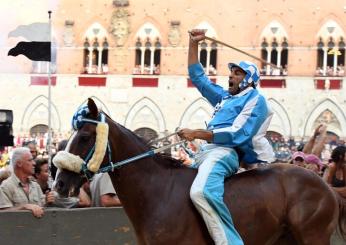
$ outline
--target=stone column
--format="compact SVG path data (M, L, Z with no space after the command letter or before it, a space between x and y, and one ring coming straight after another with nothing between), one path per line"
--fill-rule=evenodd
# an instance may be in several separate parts
M152 47L150 49L150 74L153 74L154 70L154 53L155 49L156 48Z
M102 59L102 52L103 48L102 47L98 47L97 49L98 51L98 55L99 53L98 58L98 62L97 73L99 74L101 73L102 63L101 65Z
M327 48L324 47L323 50L323 74L325 77L327 70Z
M211 47L207 47L206 49L207 53L206 66L206 74L209 75L210 60L210 57Z
M339 50L335 48L334 56L333 59L334 57L333 64L333 74L336 75L337 73L337 54L339 51Z
M281 65L281 55L282 49L283 48L279 47L277 49L278 54L277 59L277 66L280 67Z
M267 62L270 63L271 63L271 53L272 49L270 48L266 48L267 52ZM270 65L267 65L266 68L266 75L270 75Z
M88 48L89 54L88 69L88 73L92 73L92 56L93 48L91 47Z
M145 56L144 58L145 54L145 47L142 47L140 48L141 52L141 68L140 66L141 70L141 74L144 74L144 60Z

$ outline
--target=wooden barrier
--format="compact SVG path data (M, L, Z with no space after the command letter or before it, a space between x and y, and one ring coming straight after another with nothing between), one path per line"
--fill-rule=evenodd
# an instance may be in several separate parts
M127 216L122 208L85 208L81 209L46 209L44 217L39 219L34 217L30 211L0 211L0 244L13 245L107 245L135 245L136 241L133 228L129 221ZM335 232L331 239L331 245L344 245L345 241Z
M39 219L34 217L30 211L0 211L0 244L13 245L106 245L129 245L136 244L136 241L133 228L122 208L85 208L81 209L46 209L44 217Z

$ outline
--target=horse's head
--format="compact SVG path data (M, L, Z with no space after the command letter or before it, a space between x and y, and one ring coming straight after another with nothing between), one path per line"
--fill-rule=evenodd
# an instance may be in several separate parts
M53 160L54 165L59 168L60 171L56 179L55 190L62 196L75 196L79 194L79 190L81 186L87 179L92 177L99 169L102 164L109 160L110 156L106 156L107 146L109 150L108 135L108 125L106 122L105 116L101 111L100 114L93 100L89 98L88 105L81 108L74 115L72 122L73 128L76 130L67 144L65 151L59 151Z

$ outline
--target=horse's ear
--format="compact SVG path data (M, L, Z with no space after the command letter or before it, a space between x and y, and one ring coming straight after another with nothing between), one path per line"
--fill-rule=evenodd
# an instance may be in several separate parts
M98 114L98 109L94 101L92 100L94 99L88 98L88 106L90 114L93 118L97 118Z

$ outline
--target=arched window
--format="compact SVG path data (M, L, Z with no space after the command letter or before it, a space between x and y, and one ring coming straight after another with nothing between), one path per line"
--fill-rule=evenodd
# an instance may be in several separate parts
M216 75L217 59L217 46L216 42L212 42L214 43L211 43L210 62L210 66L209 68L211 75ZM214 68L214 70L211 69Z
M136 35L137 39L135 46L135 66L133 70L133 74L160 74L161 51L162 47L160 39L160 35L157 29L150 23L145 23L139 30Z
M271 46L272 47L271 54L271 61L273 64L277 64L278 62L278 52L277 47L278 49L278 44L276 40L276 38L274 38L272 43ZM271 72L271 75L280 75L280 71L279 70L275 71L277 70Z
M205 69L207 65L207 46L208 46L206 42L204 40L202 43L201 41L200 47L199 58L200 62Z
M158 38L155 44L154 59L154 74L160 74L160 70L161 56L161 44L159 40Z
M108 73L108 53L109 45L106 37L107 33L105 29L98 23L94 23L94 24L90 26L85 35L84 47L83 56L83 64L84 66L83 73L93 74L97 74Z
M136 43L135 46L135 66L133 70L133 74L141 74L141 50L142 44L139 38L138 38Z
M281 68L282 69L277 69L270 66L262 63L262 65L261 74L266 75L287 75L288 52L288 43L286 38L284 36L282 43L278 43L277 39L274 37L271 42L270 46L264 37L262 44L261 45L261 57L269 63L271 63Z
M108 63L108 49L109 45L106 38L105 38L103 43L102 44L103 49L102 50L101 54L102 54L101 58L102 68L102 73L107 74L109 72Z
M283 69L283 75L287 75L287 71L288 57L288 43L285 37L284 40L281 45L282 49L281 54L281 66Z
M43 124L38 124L36 125L31 128L30 129L30 136L36 137L38 136L42 136L46 133L48 132L48 126Z
M278 21L274 20L266 26L262 32L261 36L263 40L261 44L261 55L262 59L267 61L269 63L276 65L279 69L269 65L262 63L261 68L261 74L270 75L287 75L288 55L288 47L289 45L287 39L287 33L282 25Z
M83 73L88 73L87 66L88 68L89 58L89 50L90 44L88 38L85 38L84 45L83 43L84 48L83 55L83 66L85 69L84 68Z
M267 49L269 45L268 44L266 40L266 38L264 38L262 43L261 44L261 57L263 60L267 60L268 54L268 53ZM261 63L261 75L265 75L266 73L266 65L263 63Z
M317 46L317 64L316 75L323 76L344 76L345 54L344 32L342 28L333 20L329 20L321 27L318 33L319 39Z
M204 41L200 43L199 50L199 60L205 71L207 75L216 75L217 73L217 69L216 71L217 65L217 45L215 42L209 43L205 41Z

